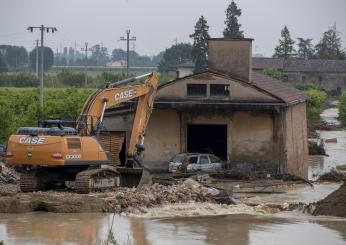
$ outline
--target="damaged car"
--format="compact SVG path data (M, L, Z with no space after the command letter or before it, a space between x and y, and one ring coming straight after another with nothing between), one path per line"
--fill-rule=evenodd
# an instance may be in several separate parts
M211 172L219 171L223 169L224 165L223 161L219 158L213 154L199 153L180 153L173 157L171 161L169 163L169 169L168 167L169 172L192 172L196 171Z

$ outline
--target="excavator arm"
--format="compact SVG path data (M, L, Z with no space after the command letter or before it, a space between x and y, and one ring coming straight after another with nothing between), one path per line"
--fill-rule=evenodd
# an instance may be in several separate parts
M133 78L126 79L122 81L113 84L109 84L90 95L83 108L82 112L77 121L77 129L81 135L97 135L99 130L102 128L102 123L105 110L121 103L129 101L135 98L138 98L136 110L127 153L128 158L135 158L141 150L143 144L145 131L150 117L157 88L159 81L156 72L152 72L152 73ZM130 85L128 84L134 82L146 77L145 81L137 84Z

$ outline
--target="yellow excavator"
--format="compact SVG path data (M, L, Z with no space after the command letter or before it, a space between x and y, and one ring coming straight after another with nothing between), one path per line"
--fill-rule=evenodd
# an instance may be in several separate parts
M14 166L21 172L20 187L23 192L28 192L52 189L70 182L78 193L88 193L92 191L121 186L136 186L150 183L151 179L150 172L140 163L140 157L143 147L145 130L150 117L157 88L159 82L156 72L151 73L114 83L109 83L103 88L96 91L89 96L76 123L76 128L64 127L60 120L46 120L42 127L27 127L19 128L16 134L10 136L7 149L7 164ZM119 153L119 149L106 149L105 140L100 141L100 135L108 135L103 123L105 110L136 98L137 102L132 128L129 141L125 165L121 167L112 162L112 151ZM110 141L115 139L109 138Z

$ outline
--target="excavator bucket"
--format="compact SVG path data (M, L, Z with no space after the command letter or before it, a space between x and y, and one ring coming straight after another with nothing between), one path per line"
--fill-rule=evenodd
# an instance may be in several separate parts
M135 167L131 168L123 167L117 167L117 171L120 173L121 177L120 182L120 186L125 187L139 187L152 184L152 174L150 170L144 167Z

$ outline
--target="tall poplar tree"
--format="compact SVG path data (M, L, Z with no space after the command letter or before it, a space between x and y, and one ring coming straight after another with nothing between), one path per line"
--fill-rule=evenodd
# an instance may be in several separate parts
M278 44L275 48L275 52L273 56L274 57L278 58L282 58L287 59L294 56L295 55L294 42L290 35L290 33L286 25L284 27L281 32L281 38L279 41L279 46Z
M193 71L197 72L207 68L208 64L208 40L210 37L208 32L209 28L207 24L207 22L203 16L201 16L198 20L195 26L195 32L189 36L193 38L192 59L195 64L195 70Z
M317 58L322 59L346 59L346 55L344 51L342 49L342 42L339 34L336 29L336 25L334 25L334 26L324 33L320 41L316 46L315 48L316 50L316 54Z
M225 38L244 38L243 31L240 30L241 24L238 23L238 17L240 17L242 13L241 9L237 7L237 4L232 0L232 1L229 5L226 11L226 17L225 24L226 26L224 30L223 34Z
M312 39L308 38L307 39L301 38L297 38L298 40L298 46L297 57L305 60L314 58L314 48L312 43Z

